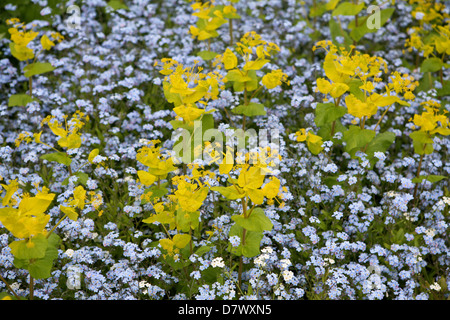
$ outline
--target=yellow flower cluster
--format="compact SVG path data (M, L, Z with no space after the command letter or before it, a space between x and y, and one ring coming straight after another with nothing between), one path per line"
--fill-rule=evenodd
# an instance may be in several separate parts
M413 78L407 75L400 76L396 71L391 79L392 81L386 89L386 96L375 92L376 84L381 81L381 74L387 72L387 64L382 58L361 53L353 47L348 51L342 47L339 48L330 41L320 41L313 48L314 51L320 48L324 48L327 53L324 60L323 66L327 79L323 78L317 79L317 91L330 96L339 102L345 93L349 93L345 98L345 102L349 113L357 118L370 118L377 113L379 107L387 106L396 102L405 105L409 105L399 97L391 94L392 89L398 94L403 94L403 98L413 100L415 96L411 93L418 84Z
M264 65L270 62L269 58L275 53L279 52L279 48L275 43L264 41L260 35L253 31L245 34L236 45L235 51L240 55L244 63L242 69L238 68L238 57L231 49L227 48L223 54L216 57L215 63L216 65L221 63L228 72L223 81L234 81L233 87L236 92L243 91L255 91L258 87L258 83L255 71L262 69ZM270 72L263 76L262 83L267 89L272 89L280 85L284 82L289 83L287 79L287 75L278 69ZM256 56L256 60L251 58Z
M28 31L24 23L20 22L20 20L16 18L6 20L7 24L12 26L8 30L11 36L11 41L10 46L11 54L20 61L24 61L35 58L35 55L32 49L28 48L28 44L38 36L38 32L36 32L32 29ZM61 42L64 38L59 32L55 32L51 34L53 41L46 35L43 35L40 40L43 50L49 50L55 45L54 41Z
M41 126L47 124L51 130L55 135L59 137L58 142L59 146L69 149L75 149L80 147L82 142L81 137L80 129L85 125L84 121L89 121L89 116L85 115L80 111L76 111L73 115L71 119L67 122L67 116L64 116L65 123L63 124L56 120L54 116L48 116L41 121ZM41 133L35 135L35 141L38 143L42 143L40 139Z
M25 193L22 196L18 208L13 208L14 202L12 200L13 195L18 191L19 187L17 180L9 181L9 185L2 184L2 186L6 191L6 193L2 200L2 208L0 208L0 221L6 229L8 229L16 238L29 240L33 237L41 234L46 235L47 231L45 228L51 216L44 213L53 200L56 194L48 193L49 190L45 187L38 191L36 196L32 197Z
M174 111L184 122L189 124L207 112L203 109L199 108L196 102L206 106L208 100L217 99L219 93L219 89L223 89L223 85L221 84L222 78L218 71L204 73L202 68L195 65L192 67L185 67L174 59L165 58L161 60L162 70L159 71L166 76L163 83L164 93L167 101L174 104ZM159 65L157 61L155 65Z
M446 115L449 111L445 110L441 113L440 111L441 104L436 101L430 100L420 104L426 109L420 115L416 114L413 119L409 119L414 123L415 126L420 127L420 131L426 132L432 135L436 133L440 134L445 136L450 135L450 124L449 119Z

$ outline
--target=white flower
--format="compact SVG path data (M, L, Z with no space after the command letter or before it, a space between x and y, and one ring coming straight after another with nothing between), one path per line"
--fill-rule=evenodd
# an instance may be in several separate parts
M282 273L282 275L285 281L290 281L293 277L294 276L293 272L288 270L284 270Z
M392 198L397 196L398 194L397 192L393 191L388 191L386 194L387 196Z
M439 291L441 290L441 286L436 282L434 284L430 285L430 289L434 290Z
M263 267L266 266L266 262L265 260L269 259L269 255L267 254L261 254L261 255L255 258L254 261L255 265L259 267ZM263 248L262 250L264 250Z
M450 205L450 197L446 197L444 196L442 200L444 200L442 201L448 205Z
M221 268L225 267L225 265L222 257L216 257L218 258L214 258L211 262L211 266L213 267L217 267Z
M286 269L293 264L291 262L289 259L282 259L281 261L280 259L280 264L282 269Z
M150 286L149 282L148 284L145 280L143 280L139 282L139 288L148 288Z
M334 264L335 263L334 259L330 258L324 258L325 266Z
M274 250L270 247L266 247L262 249L261 252L271 254L273 251Z
M425 232L427 236L434 237L435 235L435 229L431 228L432 229L427 229Z
M11 284L10 287L15 291L19 290L20 284L17 282L15 282Z
M69 249L65 251L65 255L66 255L70 258L73 256L74 252L74 250L73 249Z

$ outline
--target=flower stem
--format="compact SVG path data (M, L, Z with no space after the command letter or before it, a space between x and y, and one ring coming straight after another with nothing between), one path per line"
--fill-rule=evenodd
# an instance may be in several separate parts
M232 20L230 17L229 22L229 30L230 42L229 46L232 47L233 45L233 27Z
M241 254L239 261L238 280L238 287L241 288L242 281L243 263L242 251ZM242 201L243 214L244 218L247 218L247 197L245 196L241 199ZM244 227L243 230L241 241L241 246L244 246L245 244L246 231L247 231Z
M20 298L8 283L0 274L0 280L5 283L6 286L16 298L16 299L20 300Z
M33 300L34 296L34 280L32 276L31 275L30 273L30 280L29 289L30 293L29 296L29 300Z
M416 177L418 178L420 175L420 173L424 156L424 153L423 153L420 158L418 167ZM414 191L413 197L415 201L415 205L413 206L417 206L418 198L416 198L417 193L418 189L419 183L416 183ZM426 144L425 143L424 146L424 150L426 146Z

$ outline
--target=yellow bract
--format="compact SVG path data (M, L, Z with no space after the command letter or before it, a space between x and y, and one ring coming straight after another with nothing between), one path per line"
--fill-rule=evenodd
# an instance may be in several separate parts
M449 118L445 114L448 112L440 113L439 112L440 105L437 101L430 100L422 103L426 110L420 115L415 114L413 120L414 125L420 127L420 131L429 132L427 133L433 134L438 133L445 136L450 135L450 127Z
M13 26L7 29L11 36L11 40L10 47L11 53L14 57L20 61L26 61L35 57L35 55L32 49L28 48L28 44L37 37L39 33L32 30L27 30L24 24L20 22L18 18L7 19L7 24ZM48 50L56 44L46 35L42 35L41 40L40 39L43 49ZM52 38L57 41L60 42L65 38L59 33L56 32L51 34Z
M41 38L41 44L44 50L50 50L51 48L51 47L55 46L55 43L49 39L47 35L43 35Z
M274 70L267 74L263 76L262 81L263 85L268 89L272 89L282 84L282 82L287 82L287 75L284 73L279 69L275 70Z
M0 208L0 221L6 229L7 229L16 237L21 239L46 233L45 228L50 218L50 216L44 213L56 195L49 192L45 188L34 197L30 197L24 196L20 202L19 206L17 209L9 207Z
M46 123L54 134L59 137L58 143L61 147L69 149L75 149L80 147L82 143L81 139L81 135L79 131L84 125L83 120L89 120L88 116L79 111L74 113L72 119L63 126L54 116L48 116L41 122L41 126ZM39 139L40 142L40 136Z
M182 209L187 212L194 212L198 210L201 206L207 195L209 190L206 186L199 186L195 183L188 182L184 180L179 180L177 183L177 189L174 193L175 198Z
M236 55L228 48L227 48L222 57L222 60L224 64L225 69L227 70L236 68L238 61Z
M138 161L148 167L148 173L154 176L159 179L164 179L168 173L173 171L177 168L174 167L172 158L164 158L160 152L160 147L156 147L155 144L160 141L156 140L152 140L152 145L142 147L138 152L136 158Z
M297 142L301 142L306 141L308 149L309 149L311 153L315 154L319 154L323 149L322 145L323 143L323 138L312 133L310 131L306 132L306 129L303 128L301 129L295 133Z
M201 109L195 104L205 105L209 100L218 98L220 82L223 77L217 72L202 73L202 68L195 65L192 67L185 67L172 59L161 59L163 69L159 72L167 76L163 83L164 94L168 102L173 103L175 107L174 110L178 117L182 118L184 123L191 123L205 113L205 109Z

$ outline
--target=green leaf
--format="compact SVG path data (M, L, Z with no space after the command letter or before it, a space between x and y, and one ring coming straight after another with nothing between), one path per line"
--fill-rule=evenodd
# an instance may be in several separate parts
M440 70L444 65L444 64L441 60L441 59L434 57L426 59L422 62L422 64L420 70L422 73L427 72L435 72Z
M237 69L231 69L233 70L229 70L226 76L227 80L230 81L242 82L251 81L252 79L245 73Z
M324 14L327 11L326 4L322 4L324 5L317 5L310 8L310 12L309 15L311 18L320 16Z
M340 118L347 113L347 109L346 108L341 106L337 106L336 107L334 103L318 103L316 108L315 111L315 122L318 127L320 127L324 125L325 124L330 123Z
M395 133L387 131L379 134L369 143L366 150L366 154L367 154L369 158L372 158L375 152L382 152L384 153L392 144L395 140Z
M149 198L150 201L154 201L156 198L160 198L167 194L169 191L168 189L164 187L152 186L152 187L145 189L144 194L150 192L152 193ZM141 202L142 202L142 204L148 203L149 202L143 199Z
M248 105L240 105L236 107L232 110L233 113L238 114L242 114L251 117L255 116L266 115L266 112L263 104L250 102Z
M176 247L180 249L182 249L188 245L191 240L191 236L188 234L177 234L173 237L173 241Z
M211 247L204 245L206 246L202 246L198 248L195 252L195 253L197 256L201 256L207 252L209 252L211 249Z
M201 278L203 282L204 280L207 284L211 284L211 285L216 282L218 278L223 272L222 268L217 267L213 268L214 267L210 267L203 270L201 272Z
M70 157L65 153L61 152L54 152L56 153L45 154L40 157L40 159L50 161L57 162L61 164L63 164L69 167L72 161Z
M334 138L331 135L332 123L328 123L319 128L317 135L318 135L324 139L322 140L332 140L336 143L341 143L332 139ZM342 124L339 118L335 123L334 133L333 135L337 133L338 132L344 133L347 129L346 127L342 125Z
M8 104L9 107L16 106L25 106L29 103L33 101L34 101L38 100L34 98L27 94L13 94L15 95L11 95L9 99Z
M360 129L360 127L356 126L350 126L349 130L345 131L343 135L343 140L346 142L345 151L349 153L353 157L356 152L357 151L373 140L376 134L373 130L364 129Z
M410 137L413 141L414 152L420 155L426 154L430 154L434 151L433 145L433 141L429 135L429 134L423 131L415 131L409 134Z
M87 180L89 179L89 175L83 172L76 172L74 175L78 177L77 183L78 182L79 182L83 185L86 186ZM60 184L64 185L68 185L69 179L71 177L68 177Z
M450 96L450 82L449 80L445 80L444 79L443 84L441 89L437 89L437 93L438 97Z
M259 208L255 208L251 214L247 219L242 215L234 215L230 218L234 221L240 226L247 230L252 231L260 232L265 231L269 231L272 229L273 225L271 221L265 214L263 209Z
M115 10L123 9L125 10L129 10L128 6L123 3L122 1L118 0L112 0L108 2L108 6Z
M15 258L22 259L27 259L27 260L31 259L44 258L48 243L47 239L44 235L40 234L28 240L23 240L15 241L9 244L11 251Z
M233 254L240 256L242 255L249 258L257 256L260 252L260 247L261 241L263 237L263 233L261 232L250 231L246 231L245 236L245 244L243 245L242 243L236 248L231 247L231 243L228 248ZM237 224L235 224L230 228L229 237L237 236L242 240L243 232L243 228Z
M412 182L415 183L421 183L424 179L430 181L428 182L434 183L440 181L444 179L448 179L448 177L439 175L429 175L427 176L420 176L412 179Z
M44 257L37 259L27 260L29 259L22 259L14 258L14 267L20 268L27 269L32 277L36 279L43 279L51 277L51 270L53 266L53 262L58 256L58 250L60 239L55 233L51 233L48 239L48 245Z
M423 131L415 131L409 134L410 138L417 142L417 143L428 144L433 144L433 141L429 135L429 134Z
M201 51L197 53L197 56L201 57L203 60L208 61L214 59L218 54L217 52L209 51Z
M365 99L365 94L363 90L359 88L363 85L363 83L362 81L357 79L354 79L350 81L349 86L349 92L351 93L357 98L362 101L366 100Z
M177 226L180 230L184 232L188 232L192 229L194 230L198 227L200 214L198 211L194 212L187 212L179 208L177 211L176 218L176 222Z
M333 17L341 15L346 16L352 16L356 15L364 8L365 4L361 3L357 5L350 2L344 2L340 4L333 10L332 15Z
M47 63L35 62L24 67L24 73L25 77L30 77L34 75L46 73L54 70L55 68L49 63Z

